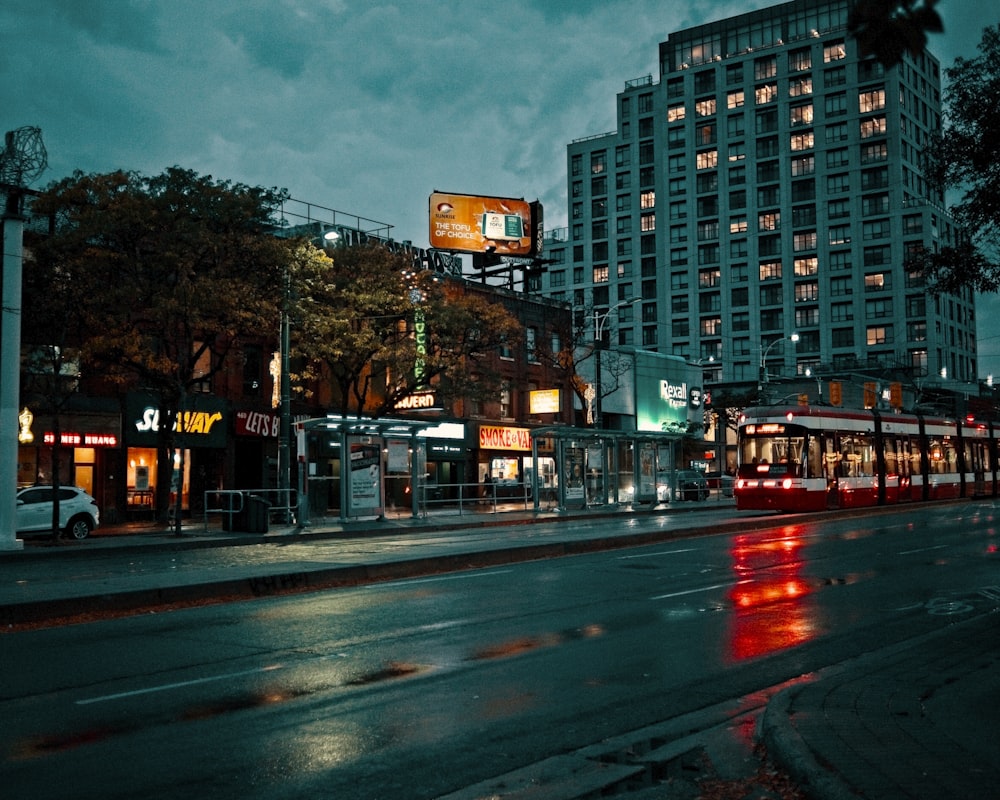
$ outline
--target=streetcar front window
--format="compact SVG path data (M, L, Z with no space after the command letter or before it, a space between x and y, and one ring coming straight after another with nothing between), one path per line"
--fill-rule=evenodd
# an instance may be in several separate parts
M741 438L740 462L744 469L750 472L777 474L793 473L799 475L803 458L805 436L791 436L786 433L774 436L765 434L745 435Z

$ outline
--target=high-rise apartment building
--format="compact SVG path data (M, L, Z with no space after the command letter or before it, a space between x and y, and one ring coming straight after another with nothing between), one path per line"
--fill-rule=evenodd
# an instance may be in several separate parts
M708 382L754 382L763 371L790 377L812 371L909 369L911 375L976 380L974 295L929 295L920 272L906 267L909 253L954 242L959 233L944 209L943 197L922 179L919 155L942 118L939 62L927 51L888 70L872 58L862 59L846 28L847 0L798 0L673 33L659 47L660 76L629 81L617 98L618 130L573 141L568 146L569 230L549 243L554 259L543 281L543 290L591 316L612 310L604 342L683 356L704 365Z

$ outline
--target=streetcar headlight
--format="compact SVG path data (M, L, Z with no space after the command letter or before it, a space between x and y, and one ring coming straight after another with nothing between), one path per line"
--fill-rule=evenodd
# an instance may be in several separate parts
M781 485L783 489L790 489L792 486L792 478L784 478Z

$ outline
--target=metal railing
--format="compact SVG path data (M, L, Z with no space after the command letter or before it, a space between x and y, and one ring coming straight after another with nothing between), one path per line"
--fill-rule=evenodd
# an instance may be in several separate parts
M227 519L230 530L234 519L245 510L247 497L261 498L269 504L269 515L272 520L292 524L296 522L298 511L297 489L259 488L261 489L227 490L207 490L204 494L204 525L207 530L210 523L210 515L217 514Z

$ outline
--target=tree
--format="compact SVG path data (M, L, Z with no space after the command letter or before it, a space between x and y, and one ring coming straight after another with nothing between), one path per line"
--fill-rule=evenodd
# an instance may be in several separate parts
M330 386L339 414L376 417L390 412L400 401L432 386L440 405L461 398L485 398L499 390L499 376L489 369L488 357L504 345L516 347L522 337L519 323L503 306L467 290L463 283L445 278L430 270L414 270L410 257L376 245L331 248L332 258L298 258L293 276L293 354L303 365L296 377L301 384L318 381Z
M156 509L166 519L178 434L183 435L184 411L191 390L220 372L232 347L241 337L265 329L277 331L283 275L290 257L290 242L272 236L278 211L287 194L282 190L247 187L174 167L151 178L132 172L87 175L79 172L50 186L34 203L33 213L51 218L51 232L30 242L33 256L42 270L63 275L76 291L77 304L72 313L81 317L87 332L79 343L82 362L122 388L140 388L154 394L160 406L160 446ZM47 298L41 294L33 301L43 307ZM180 533L180 513L175 514L176 530Z
M956 245L921 254L915 261L924 269L930 284L938 290L955 293L964 286L980 292L994 292L1000 289L1000 254L997 249L1000 230L1000 105L996 102L1000 94L1000 25L985 29L975 58L958 58L953 66L945 70L948 86L944 126L923 152L925 177L938 189L962 191L961 200L951 211L965 234Z
M888 68L900 63L905 53L917 57L927 45L927 33L943 33L943 24L935 8L938 0L856 0L850 9L848 19L848 30L858 43L862 57L873 56Z

